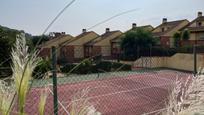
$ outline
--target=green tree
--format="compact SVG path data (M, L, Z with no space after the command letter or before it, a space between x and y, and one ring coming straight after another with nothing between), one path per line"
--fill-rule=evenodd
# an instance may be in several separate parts
M190 34L188 30L186 30L182 32L182 39L185 40L189 40L190 38Z
M138 51L142 52L146 49L148 48L148 49L152 46L156 44L157 40L153 38L153 37L150 31L147 31L142 28L137 28L139 29L136 29L129 31L126 33L125 34L122 39L121 46L122 52L123 50L123 55L126 59L130 60L134 60L138 57L139 57Z
M9 75L11 74L10 69L11 69L10 66L11 59L10 58L11 54L10 53L13 46L16 40L16 36L21 33L24 33L24 31L14 30L16 29L11 29L6 27L0 26L0 77L5 76L6 76L5 74L9 73ZM29 34L25 34L26 38L26 42L29 47L29 49L32 49L33 48L33 44L31 39L31 35Z
M32 37L32 42L33 42L33 44L35 47L37 44L38 43L38 45L41 44L49 40L49 36L48 35L34 36ZM38 43L39 42L39 43Z
M173 35L174 41L174 47L177 47L175 48L179 47L179 43L181 39L181 34L177 32Z

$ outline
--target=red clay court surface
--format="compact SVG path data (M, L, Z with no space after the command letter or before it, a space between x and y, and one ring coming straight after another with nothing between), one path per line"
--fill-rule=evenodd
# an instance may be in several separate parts
M78 83L58 85L58 98L61 103L66 107L70 104L71 99L75 93L83 89L89 88L90 90L88 94L90 101L98 111L104 115L139 115L151 112L164 108L166 100L168 96L169 90L172 85L177 78L185 80L189 76L191 76L191 74L180 72L168 70L160 70L162 71L142 73L123 77L117 77L100 80L86 81ZM38 104L40 93L42 89L40 88L33 88L28 96L29 97L27 102L26 109L26 113L36 115L38 110ZM50 93L47 99L46 110L46 115L53 115L53 97ZM59 103L59 115L67 115L65 111ZM154 114L156 113L151 113Z

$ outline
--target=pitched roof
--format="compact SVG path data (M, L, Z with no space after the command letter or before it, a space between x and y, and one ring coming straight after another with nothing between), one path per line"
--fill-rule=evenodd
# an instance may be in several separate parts
M96 38L86 43L85 45L94 45L94 44L99 42L105 39L118 32L120 32L118 29L117 31L113 31L107 32Z
M204 16L199 16L201 17L198 17L185 26L178 31L181 31L187 28L192 24L195 22L200 21L204 21ZM198 28L199 30L199 27ZM195 29L195 28L194 27L194 29Z
M84 37L88 35L93 33L97 35L99 35L93 31L89 31L91 32L86 32L82 33L79 35L75 37L76 38L66 43L66 45L70 44L71 43Z
M50 39L52 40L47 41L44 43L38 46L38 47L42 47L40 48L45 47L50 44L58 41L59 40L65 38L63 37L68 37L72 38L74 37L68 34L67 35L63 35Z
M158 26L153 30L152 31L153 35L156 36L161 36L172 30L184 21L189 21L186 19L182 20L172 21L164 23L163 23ZM155 32L153 31L161 27L163 27L166 26L169 28L165 31L163 32Z

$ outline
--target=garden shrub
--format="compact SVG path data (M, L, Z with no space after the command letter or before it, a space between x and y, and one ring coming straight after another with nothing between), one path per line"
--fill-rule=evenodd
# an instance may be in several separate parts
M84 61L79 64L67 64L62 67L61 69L60 67L61 71L61 72L66 73L70 73L68 72L79 74L83 74L92 73L93 67L92 62L90 60L86 60ZM76 69L73 69L74 68ZM74 71L71 71L72 70Z
M76 65L77 64L67 64L65 65L60 68L61 72L66 73L70 72Z
M106 61L103 61L99 62L99 63L94 66L96 67L94 67L97 72L110 72L111 70L111 62Z
M65 73L69 73L75 66L76 67L75 69L70 73L80 74L97 73L109 72L114 71L127 71L131 70L131 65L124 64L116 62L102 61L101 61L96 64L97 63L93 63L89 60L86 60L77 67L77 64L68 64L64 66L61 68L61 72Z
M174 48L168 48L158 47L154 47L153 49L152 47L152 52L151 56L171 56L177 53L177 50Z
M51 64L49 60L44 60L44 59L40 61L38 65L35 69L33 73L33 77L36 79L40 79L43 78L45 73L51 70Z

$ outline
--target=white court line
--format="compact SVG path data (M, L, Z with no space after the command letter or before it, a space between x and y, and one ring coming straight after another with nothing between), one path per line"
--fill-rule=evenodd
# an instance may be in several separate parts
M88 100L96 98L100 98L110 96L119 94L124 93L132 92L135 91L139 91L139 90L152 88L159 87L167 85L168 85L172 84L170 83L167 84L157 85L145 87L139 88L128 90L119 91L117 92L104 94L96 96L92 96L87 98ZM74 102L80 101L82 99L78 99L71 102L71 103ZM69 103L70 105L70 100L69 102L63 102L63 104L68 104ZM134 98L134 96L131 97ZM151 99L150 96L149 98Z
M103 94L101 95L88 97L88 99L100 98L103 97L110 96L118 94L131 92L134 91L138 91L144 89L148 89L152 88L159 87L167 85L170 85L172 83L166 83L168 84L164 84L158 85L150 86L139 88L129 90L125 90L112 93ZM80 101L80 99L78 100L74 100L76 101ZM65 103L66 103L66 102L65 101Z

